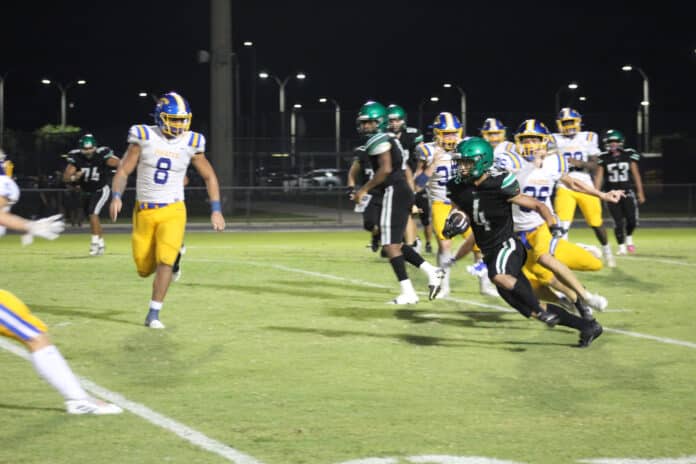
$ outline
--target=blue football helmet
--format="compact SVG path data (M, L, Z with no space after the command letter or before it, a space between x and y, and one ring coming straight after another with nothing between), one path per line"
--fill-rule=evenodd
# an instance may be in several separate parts
M189 104L182 96L175 92L169 92L160 97L154 111L154 118L162 133L175 137L179 136L188 131L190 126L192 115Z
M441 112L435 119L432 125L434 137L437 144L445 150L449 152L453 151L457 145L461 140L463 131L462 126L458 118L451 113L447 112ZM455 134L457 137L445 137L451 134Z
M487 118L484 122L480 130L481 136L492 145L495 146L505 141L506 137L506 126L499 120L495 118Z
M535 153L542 149L546 150L550 141L550 132L546 126L541 122L535 119L529 119L522 122L514 136L517 152L529 161L533 161Z
M556 120L558 131L562 134L568 136L572 136L580 132L582 124L582 116L579 112L572 108L567 107L561 109Z

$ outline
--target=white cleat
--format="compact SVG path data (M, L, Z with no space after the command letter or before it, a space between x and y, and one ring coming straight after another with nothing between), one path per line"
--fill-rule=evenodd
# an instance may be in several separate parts
M448 297L450 295L451 291L449 287L441 287L441 288L435 297L435 299L444 299Z
M388 302L388 304L399 305L415 304L419 302L419 297L415 294L401 294L392 300Z
M597 258L600 259L602 258L602 253L599 247L592 245L585 244L581 243L576 243L576 245L584 249L590 253Z
M161 321L157 319L154 319L147 322L146 321L146 326L152 329L164 329L165 327L163 323L161 323Z
M613 255L609 253L604 256L605 258L606 263L609 268L614 268L616 267L616 263L615 259Z
M446 271L442 268L438 267L429 276L429 300L433 300L437 295L440 291L444 280L446 275Z
M96 243L92 243L90 246L89 256L96 256L100 254L99 251L99 245Z
M604 297L598 294L594 294L589 292L588 291L587 298L585 298L585 303L593 309L602 312L607 308L608 304L608 300Z
M625 244L623 245L619 245L619 246L617 250L616 255L626 255L628 254L626 245Z
M479 277L479 284L480 294L487 296L495 297L499 296L497 289L490 280L487 275Z
M101 415L118 414L123 412L122 408L116 405L92 398L80 400L69 400L65 402L66 406L66 410L68 414L82 415L85 414Z

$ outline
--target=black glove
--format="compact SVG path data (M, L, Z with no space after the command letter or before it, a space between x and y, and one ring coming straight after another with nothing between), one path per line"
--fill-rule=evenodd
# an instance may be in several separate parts
M565 231L564 230L560 225L557 224L553 224L549 226L549 227L551 234L554 238L560 238L564 235Z
M356 190L354 186L348 186L350 187L346 187L346 192L350 200L353 200L356 192Z
M445 224L443 228L442 233L445 238L449 239L455 236L463 233L469 228L469 224L466 216L463 212L459 211L452 211L446 220Z

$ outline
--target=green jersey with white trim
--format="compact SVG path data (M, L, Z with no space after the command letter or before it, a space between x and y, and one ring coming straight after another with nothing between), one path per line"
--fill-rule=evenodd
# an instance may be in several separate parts
M370 163L375 174L380 166L380 155L388 151L391 153L391 170L384 182L374 188L382 191L387 187L395 184L401 181L406 182L403 164L404 164L404 152L399 140L390 133L379 133L371 136L365 143L364 148L369 158Z
M472 182L465 182L456 177L447 183L448 191L447 195L458 209L465 212L469 219L474 235L477 244L485 254L487 250L491 250L510 238L514 236L512 206L508 200L520 194L520 186L514 174L506 171L498 171L492 170L487 173L488 177L477 186Z

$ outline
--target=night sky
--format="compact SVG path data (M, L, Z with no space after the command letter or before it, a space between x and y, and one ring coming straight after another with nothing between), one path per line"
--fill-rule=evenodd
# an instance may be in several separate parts
M635 111L643 93L640 74L621 72L620 67L627 62L644 69L651 81L653 132L681 132L696 137L696 53L696 35L690 14L666 1L639 8L632 1L606 7L596 3L528 2L385 2L233 1L233 43L239 53L243 113L248 113L252 71L252 53L240 45L245 40L255 41L257 68L266 69L282 77L301 69L310 76L303 84L287 84L288 105L299 101L308 109L321 107L315 99L324 94L336 99L351 118L362 102L370 98L405 106L413 125L419 102L436 93L443 100L435 110L459 111L459 94L441 88L442 81L451 81L465 88L470 115L536 114L552 126L556 91L570 81L577 81L588 101L577 105L585 115ZM196 50L209 48L209 10L208 1L125 1L111 2L12 2L4 7L1 35L0 73L8 73L5 82L5 122L9 129L31 130L59 119L59 90L39 84L43 77L65 82L80 78L88 80L88 86L69 89L69 122L88 128L123 127L124 134L130 124L149 121L152 102L136 96L141 89L158 93L176 89L191 101L195 126L208 119L209 65L197 63ZM277 111L277 86L270 82L257 82L258 114ZM470 120L470 129L480 126L479 120ZM507 121L510 127L521 121Z

